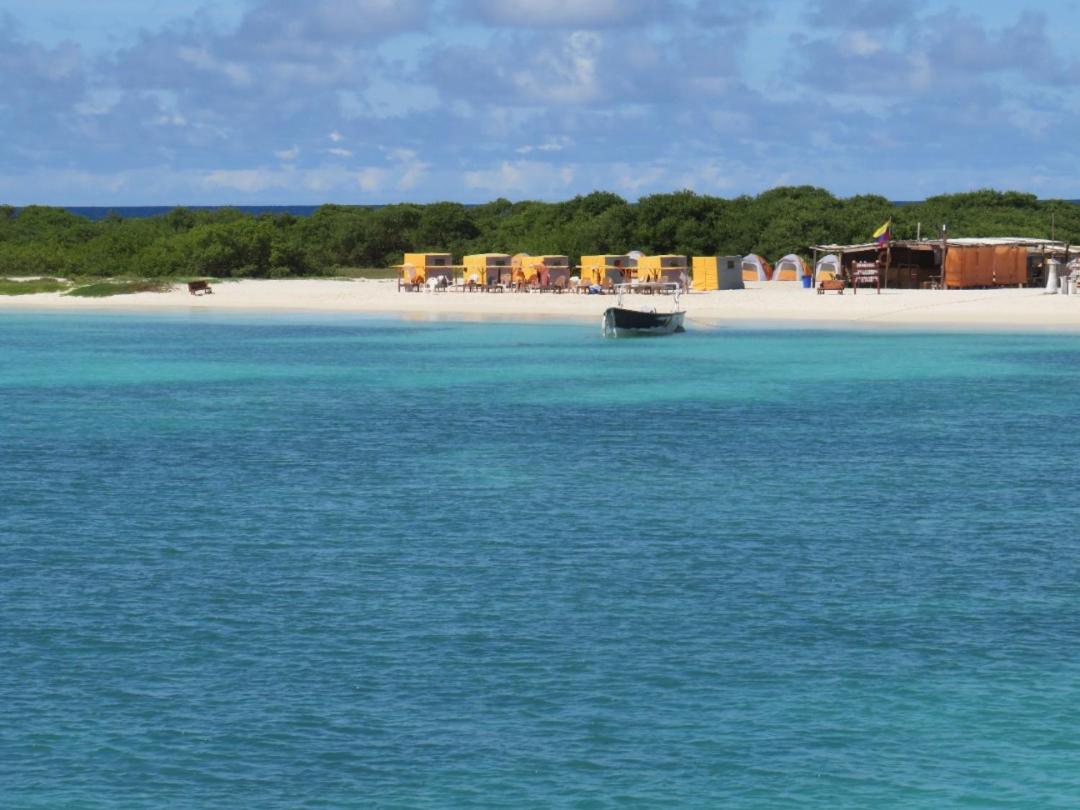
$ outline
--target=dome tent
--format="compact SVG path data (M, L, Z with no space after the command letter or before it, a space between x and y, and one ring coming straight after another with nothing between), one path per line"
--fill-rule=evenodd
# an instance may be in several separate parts
M841 263L839 257L835 254L827 254L818 260L815 266L814 275L814 281L815 285L819 282L825 280L831 280L839 278L841 274Z
M808 277L810 274L805 262L801 257L795 254L788 254L776 262L772 276L772 282L801 282L804 277Z
M772 275L772 269L768 262L764 260L761 256L754 254L750 254L742 258L742 277L744 281L768 281Z

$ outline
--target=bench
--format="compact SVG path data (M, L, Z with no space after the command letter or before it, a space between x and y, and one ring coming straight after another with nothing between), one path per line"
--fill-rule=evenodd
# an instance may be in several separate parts
M834 290L842 295L846 287L846 282L842 279L824 279L819 282L817 290L818 294L823 294L828 290Z
M187 285L190 294L197 295L211 294L214 293L207 280L195 280L193 281L189 281Z

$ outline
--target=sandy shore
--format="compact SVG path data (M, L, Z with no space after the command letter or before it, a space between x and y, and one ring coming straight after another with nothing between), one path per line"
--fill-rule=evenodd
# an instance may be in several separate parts
M1006 289L961 291L887 290L878 295L872 289L820 295L793 285L765 283L744 290L689 294L682 297L687 313L687 325L716 326L721 324L875 327L1080 331L1080 296L1045 295L1040 289ZM501 318L519 320L545 318L598 320L601 312L616 301L614 297L542 293L519 293L399 292L394 281L356 280L248 280L215 284L214 295L192 296L181 285L168 293L144 293L101 299L84 299L51 294L24 296L0 296L0 312L36 309L77 310L177 311L232 310L352 312L443 319ZM623 299L627 306L666 309L672 304L670 296L627 296Z

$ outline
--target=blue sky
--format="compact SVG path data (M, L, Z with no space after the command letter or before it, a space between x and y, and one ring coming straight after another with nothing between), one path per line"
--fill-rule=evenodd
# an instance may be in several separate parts
M348 0L5 0L0 18L0 202L73 205L379 203L409 200L563 199L600 188L630 197L685 188L726 197L804 182L841 194L876 193L900 200L983 187L1020 189L1046 197L1079 197L1080 61L1071 46L1080 30L1080 2L894 0Z

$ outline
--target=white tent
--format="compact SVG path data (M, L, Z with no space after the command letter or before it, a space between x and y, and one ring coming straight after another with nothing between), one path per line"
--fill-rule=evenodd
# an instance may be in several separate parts
M755 254L750 254L742 258L741 264L742 270L742 277L744 281L766 281L770 279L772 273L772 269L762 257Z
M795 254L788 254L775 263L772 279L775 282L783 282L792 281L797 283L810 274L805 262L801 257Z
M841 263L839 257L835 254L828 254L819 259L816 264L814 271L814 285L823 280L832 280L840 277L841 269Z

